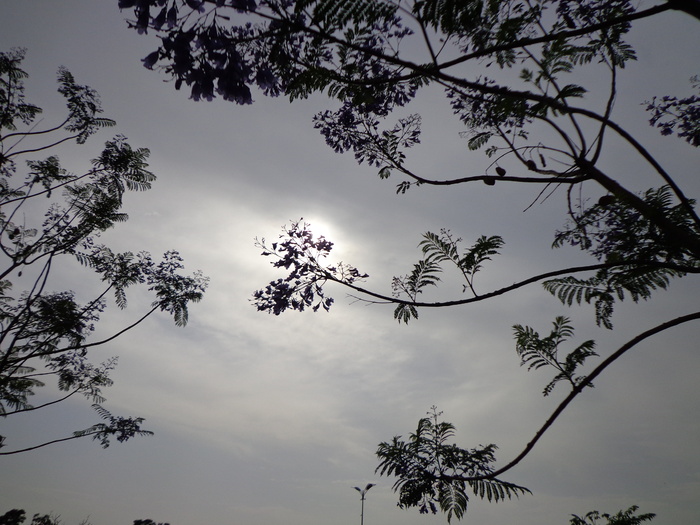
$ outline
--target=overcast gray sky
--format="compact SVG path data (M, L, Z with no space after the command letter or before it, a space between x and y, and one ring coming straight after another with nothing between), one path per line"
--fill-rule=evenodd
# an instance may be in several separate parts
M64 166L78 172L116 132L126 135L133 146L151 148L151 168L159 178L153 190L127 199L130 221L103 236L116 249L157 253L178 248L190 270L200 269L212 279L204 301L191 309L189 326L179 330L167 316L155 317L100 352L99 357L121 356L105 406L115 412L143 416L156 435L103 449L80 440L0 460L0 513L16 507L31 513L58 512L68 525L88 516L94 525L125 525L143 517L178 525L309 525L358 523L361 501L352 486L378 482L366 498L365 523L384 525L442 523L445 519L397 509L390 479L374 476L376 444L398 434L408 435L433 404L457 427L457 442L464 447L496 442L502 463L517 455L565 393L564 388L545 399L540 393L550 376L519 368L510 326L520 322L547 333L556 314L573 318L579 340L595 338L604 356L647 327L697 308L698 283L690 276L647 304L619 306L613 333L594 327L591 309L565 309L537 285L492 302L450 310L426 311L408 327L396 324L389 306L356 304L337 288L331 313L291 313L278 317L257 313L249 301L252 291L278 276L252 243L255 236L276 237L282 224L303 217L337 244L332 255L370 274L369 286L389 292L391 276L407 273L418 256L417 245L423 232L448 227L470 243L480 234L504 236L505 252L483 275L479 284L485 291L579 259L577 252L549 250L554 229L563 224L562 194L523 213L539 190L517 186L492 188L481 184L448 189L421 188L396 197L393 181L379 181L374 171L328 149L311 124L312 114L330 106L321 96L293 104L257 95L255 105L243 107L224 102L195 103L139 63L157 44L127 29L115 0L1 0L0 5L0 49L27 47L28 99L44 108L47 125L60 119L64 110L54 79L60 64L101 94L106 116L117 120L117 128L102 132L84 146L61 149ZM529 487L535 495L496 505L473 499L465 522L477 525L559 525L592 509L611 512L637 504L643 512L657 512L656 525L693 524L700 515L700 416L698 325L689 325L644 343L608 370L588 393L577 399L531 455L506 478ZM692 196L698 194L698 153L677 139L663 138L648 128L640 103L656 94L688 94L688 78L698 72L698 24L680 14L668 14L655 27L639 23L632 36L641 60L623 73L616 118L635 132ZM484 164L482 156L469 156L441 93L426 92L415 104L425 120L424 143L411 159L423 173L452 176ZM32 443L92 424L96 418L85 401L77 400L38 417L0 421L1 433ZM627 151L608 148L604 166L637 191L657 183ZM134 293L130 310L105 315L104 331L128 321L149 298ZM65 272L63 286L84 286L81 277Z

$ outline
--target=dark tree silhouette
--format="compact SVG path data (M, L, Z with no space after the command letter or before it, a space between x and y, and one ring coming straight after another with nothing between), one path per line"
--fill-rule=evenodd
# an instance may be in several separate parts
M114 125L114 121L98 116L102 111L97 93L89 87L77 84L70 72L62 68L58 72L59 91L66 99L69 114L57 125L42 130L36 120L42 109L24 100L24 79L28 76L21 68L24 50L14 50L0 55L0 256L4 260L0 275L0 417L7 418L22 413L47 409L77 394L88 398L103 421L68 436L0 452L4 455L21 453L55 443L90 436L104 447L109 446L110 440L125 441L134 436L152 434L142 428L143 418L115 416L103 407L102 389L113 384L108 374L116 365L116 357L95 365L90 360L91 349L108 343L128 331L159 310L170 313L178 326L186 325L188 305L201 299L208 281L199 271L190 277L180 275L182 260L176 251L167 252L159 262L146 253L115 253L107 246L97 242L98 234L129 218L120 209L126 192L148 190L156 177L147 169L148 149L133 149L121 134L109 141L86 173L74 174L62 167L57 156L52 155L42 160L26 160L65 142L83 143L99 129ZM143 285L154 293L154 302L129 325L98 341L90 338L111 294L120 308L127 306L126 289L135 285ZM66 264L70 258L95 272L103 283L90 300L81 305L74 291L54 289L61 284L53 275L57 265ZM35 405L29 398L50 379L56 380L58 390L51 399ZM27 164L26 174L17 179L20 158ZM14 284L27 287L22 293L13 293ZM6 439L0 435L0 448Z
M22 525L26 520L26 512L22 509L13 509L0 516L0 525ZM34 514L29 525L62 525L63 523L60 518L60 516L49 514L42 515L38 514ZM91 525L89 521L87 519L80 521L79 525Z
M625 0L498 0L119 0L119 7L134 9L129 25L141 33L155 32L160 39L160 46L142 60L145 66L173 78L176 90L188 85L193 100L213 100L216 96L240 104L252 104L254 93L300 99L321 91L339 103L337 108L318 112L313 123L330 147L376 169L380 179L398 178L397 193L402 194L426 185L443 186L483 183L496 188L516 184L542 187L537 202L557 193L566 201L568 216L554 233L553 247L574 246L591 258L588 264L549 271L479 294L473 279L500 251L504 242L500 236L481 236L466 247L452 231L426 232L420 241L420 258L407 274L395 276L387 293L361 285L368 276L352 266L325 262L334 245L327 239L314 237L309 225L300 221L284 227L278 241L258 243L273 265L289 272L253 294L257 309L278 315L287 310L330 309L333 301L324 287L337 284L362 301L394 305L394 317L404 324L417 318L420 310L478 303L539 282L565 305L591 304L597 324L612 330L616 302L647 300L675 279L690 278L700 272L700 221L693 198L684 189L690 174L670 173L632 133L613 118L620 74L637 55L625 37L636 22L670 13L700 19L700 1L633 2ZM501 476L523 459L562 412L607 367L646 338L700 318L700 311L691 311L643 331L617 349L602 349L591 340L565 351L574 331L565 315L556 318L552 332L543 338L532 327L515 325L517 355L531 369L554 368L556 375L543 389L548 396L558 384L569 384L570 392L519 455L501 467L492 467L494 448L466 450L446 447L440 454L424 455L421 443L441 440L453 430L427 418L408 442L396 438L392 445L380 444L380 472L397 476L401 504L461 517L466 509L466 488L483 498L498 500L527 490L503 480ZM420 143L421 117L415 113L386 124L396 109L407 107L421 89L441 89L462 127L469 149L485 151L485 163L464 176L436 178L415 171L405 152ZM664 135L676 135L692 147L700 144L700 95L665 94L644 103L651 123ZM610 172L602 158L612 136L622 157L638 159L658 183L652 188L635 188L635 181ZM462 279L462 295L448 301L423 299L449 268ZM588 88L570 79L593 78L597 90L607 83L607 96L587 99ZM599 353L603 360L588 374L580 369ZM605 515L591 514L578 520L593 522ZM594 200L580 199L582 187ZM696 91L700 86L696 76L690 83Z

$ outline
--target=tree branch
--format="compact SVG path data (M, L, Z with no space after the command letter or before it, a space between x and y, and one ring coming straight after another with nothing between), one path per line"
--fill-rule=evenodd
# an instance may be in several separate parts
M5 455L10 455L17 454L38 449L53 444L58 443L89 436L99 433L97 430L91 433L84 434L77 436L76 435L64 438L54 440L46 442L42 444L30 447L9 452L0 452L0 456Z
M545 279L575 273L579 273L615 267L640 265L637 268L665 268L693 274L700 273L700 268L688 267L665 263L651 263L647 261L628 261L623 263L602 263L591 265L573 267L552 271L537 275L485 294L465 299L440 302L417 302L402 300L392 296L386 296L338 279L328 273L324 274L324 278L345 286L363 294L378 299L383 303L402 304L423 308L436 308L463 305L482 301L496 297ZM364 302L375 302L358 297L350 296Z
M19 413L29 412L41 409L61 402L69 398L75 394L81 391L81 389L75 389L68 394L62 397L52 401L36 406L31 406L9 412L3 413L3 417ZM47 374L48 375L56 375L55 373ZM27 377L26 375L21 377Z
M626 343L607 358L577 385L573 389L571 393L564 399L519 455L503 467L487 475L468 478L444 476L445 479L467 481L474 481L482 479L491 479L511 469L530 453L539 440L574 399L598 376L609 366L624 354L645 339L681 324L695 320L700 320L700 311L679 317L656 326L640 334Z
M700 0L667 0L667 3L671 9L681 11L699 20L700 20Z

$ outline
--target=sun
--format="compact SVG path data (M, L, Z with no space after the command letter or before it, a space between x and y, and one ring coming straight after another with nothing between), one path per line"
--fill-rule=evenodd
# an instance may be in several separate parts
M302 221L310 224L310 230L313 232L314 238L324 237L329 240L334 241L337 230L334 226L331 221L317 216L305 215Z
M342 246L346 244L343 240L342 229L337 227L333 222L326 217L309 214L303 217L303 222L309 224L309 228L313 234L314 239L318 239L322 237L333 243L333 255L335 259L342 254Z

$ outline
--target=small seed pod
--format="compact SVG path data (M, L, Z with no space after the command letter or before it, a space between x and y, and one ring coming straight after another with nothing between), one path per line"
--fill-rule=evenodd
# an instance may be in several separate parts
M599 198L598 205L603 206L608 206L614 203L616 199L614 195L607 194Z

